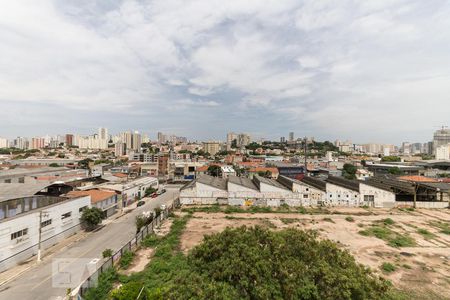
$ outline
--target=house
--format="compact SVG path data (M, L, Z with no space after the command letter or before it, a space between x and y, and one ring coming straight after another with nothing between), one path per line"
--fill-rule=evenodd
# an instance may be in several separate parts
M388 208L396 206L396 195L393 189L386 185L380 184L375 181L363 181L365 182L360 182L359 186L360 198L360 202L362 205L366 205L370 207L388 207Z
M79 191L71 191L66 195L71 198L73 197L77 197L90 196L91 202L91 207L96 207L102 210L103 214L104 214L104 218L108 218L117 212L117 196L116 192L104 190L92 189L91 190Z

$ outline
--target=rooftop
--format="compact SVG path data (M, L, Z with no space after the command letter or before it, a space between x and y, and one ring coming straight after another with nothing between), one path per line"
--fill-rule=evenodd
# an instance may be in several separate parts
M250 179L245 177L229 176L228 181L230 183L236 184L239 185L252 189L257 190L257 188L253 181Z
M115 192L109 191L100 190L92 189L93 190L77 191L71 191L66 195L71 198L76 197L87 196L91 196L91 203L94 204L110 198L116 194Z

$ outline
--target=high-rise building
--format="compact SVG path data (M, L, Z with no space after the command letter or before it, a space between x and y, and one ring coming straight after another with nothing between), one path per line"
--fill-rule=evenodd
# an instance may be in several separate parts
M289 132L289 142L293 142L294 140L294 132Z
M163 144L167 142L166 134L165 136L162 132L158 132L157 136L158 140L159 145L160 144Z
M281 137L280 139L280 143L285 143L286 142L286 138L285 137Z
M436 159L439 160L450 160L450 143L446 145L442 145L436 148Z
M41 149L45 147L45 138L35 137L31 139L30 149Z
M67 147L73 146L74 144L74 138L73 134L66 134L65 137L65 143Z
M118 157L126 155L126 144L122 142L116 142L115 145L115 156Z
M133 131L127 131L129 132L125 132L121 133L121 141L126 144L127 153L128 152L139 152L141 149L142 139L140 134L136 131L132 132Z
M213 156L219 152L220 152L221 145L220 142L213 141L203 142L203 150L207 153L208 153Z
M237 143L238 134L237 136L237 134L233 132L229 132L228 134L227 132L227 141L226 145L227 147L227 151L230 151L232 148L233 141L236 140Z
M237 140L237 147L241 148L247 146L251 141L250 135L243 133L242 133L238 135Z
M23 150L28 149L29 144L28 140L24 137L17 137L14 141L14 147Z
M5 138L1 138L0 136L0 148L8 148L9 146L9 141Z
M444 145L446 145L450 143L450 129L449 129L444 126L439 130L435 131L433 138L433 153L436 154L436 149L441 146Z

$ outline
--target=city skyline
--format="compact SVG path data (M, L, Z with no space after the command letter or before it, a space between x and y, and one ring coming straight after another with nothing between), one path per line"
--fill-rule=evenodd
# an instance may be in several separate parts
M25 6L18 1L6 3L0 14L0 28L2 67L0 97L2 126L0 136L14 137L26 133L31 136L60 132L77 132L88 134L93 127L105 126L115 133L126 127L145 132L148 128L203 140L222 138L227 131L243 132L275 140L291 131L319 139L348 138L360 142L378 142L399 144L404 141L426 141L430 139L430 132L447 123L450 110L448 103L450 67L448 56L450 2L401 1L375 1L362 3L301 1L243 3L239 1L226 2L198 1L187 4L175 1L74 1L29 3Z

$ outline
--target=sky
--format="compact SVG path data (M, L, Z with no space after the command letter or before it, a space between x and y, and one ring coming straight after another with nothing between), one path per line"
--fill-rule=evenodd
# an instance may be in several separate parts
M17 0L3 2L0 16L0 136L7 137L71 133L92 134L99 127L107 127L111 133L133 129L148 133L153 139L158 131L199 139L224 139L228 131L249 133L255 138L278 139L293 130L296 136L312 136L319 140L349 139L356 142L400 143L404 141L425 142L432 139L432 133L442 125L450 125L450 1L438 0L339 0L226 0L159 0L155 1L71 0Z

